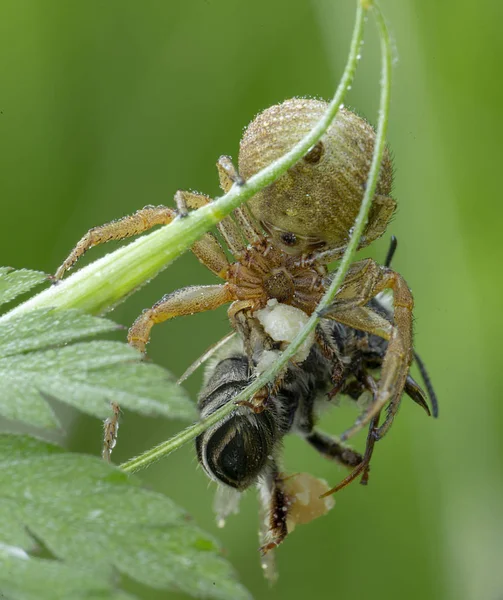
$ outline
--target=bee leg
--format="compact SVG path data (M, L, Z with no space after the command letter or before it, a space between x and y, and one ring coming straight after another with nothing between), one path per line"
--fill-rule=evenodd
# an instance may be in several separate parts
M236 301L230 307L228 313L231 323L243 341L244 349L248 357L250 365L250 374L255 368L264 352L275 349L276 345L272 339L265 331L263 327L257 318L253 317L250 308L250 302L246 301Z
M277 547L286 537L288 533L287 524L287 520L290 501L285 491L283 477L276 464L272 462L267 473L263 477L259 484L261 500L264 507L264 511L266 515L267 531L265 538L265 542L259 549L262 556Z
M255 372L257 367L264 352L275 348L275 344L271 337L266 333L263 327L258 320L251 315L251 311L253 308L253 301L235 301L228 310L229 319L243 341L244 349L248 358L250 375ZM267 402L271 395L281 384L283 376L280 374L273 384L268 384L258 391L252 398L235 403L240 406L245 406L257 414L263 411L267 406Z
M278 578L278 572L276 562L275 550L271 548L265 553L261 552L260 561L264 576L270 583L275 583ZM268 544L269 530L269 506L267 503L261 502L259 512L259 543L261 548Z
M370 463L373 453L374 445L377 440L376 435L376 429L378 425L380 414L379 412L372 420L369 427L365 452L360 462L346 478L325 494L328 495L334 493L344 488L361 474L360 484L367 485L369 477ZM357 383L359 387L359 396L365 388L370 391L375 399L378 391L378 387L372 375L363 370L357 374Z
M102 453L102 457L105 461L110 462L112 451L116 444L117 440L119 425L120 408L118 404L114 402L111 403L112 412L112 416L106 419L104 423L104 435Z
M235 402L235 406L243 406L249 408L253 413L258 414L262 413L267 407L267 404L270 397L270 394L267 386L262 388L257 392L253 396L250 400L243 400Z
M207 286L194 286L183 288L165 296L151 308L146 310L138 317L129 330L128 339L129 344L143 353L150 337L150 331L155 324L163 322L174 317L187 315L214 309L233 300L231 292L227 285L211 285Z
M330 400L336 396L341 390L347 375L347 370L342 360L340 352L336 345L330 339L325 331L324 331L323 322L322 325L316 328L315 336L317 344L323 356L329 360L331 367L330 379L333 387L328 393L328 399Z
M333 488L322 495L321 498L328 496L337 492L344 488L361 475L361 479L360 483L363 485L367 485L369 476L370 464L376 440L374 433L378 425L380 412L371 419L369 427L365 452L361 461L353 470L349 475Z
M432 409L432 414L434 418L438 418L438 400L430 378L425 365L419 355L414 351L414 358L416 362L418 367L427 391L430 398Z
M313 431L305 437L306 441L322 455L329 460L333 460L342 465L349 468L353 468L358 466L363 461L363 457L360 453L341 443L337 440L325 434L315 431Z
M375 400L363 413L352 427L342 434L341 441L347 439L359 431L376 416L389 401L398 402L405 386L410 366L413 358L412 335L412 320L413 298L408 286L400 275L385 267L379 267L371 258L354 264L336 296L334 303L324 315L351 327L388 339L388 347L382 364L381 375ZM393 290L394 325L364 305L384 289Z

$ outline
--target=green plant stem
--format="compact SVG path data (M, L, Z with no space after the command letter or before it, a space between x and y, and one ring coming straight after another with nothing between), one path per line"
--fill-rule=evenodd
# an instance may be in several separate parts
M31 310L50 307L58 309L79 309L91 314L103 314L157 275L207 231L245 201L277 179L298 161L319 140L329 127L336 115L352 80L356 69L363 24L363 10L359 4L357 22L349 60L335 95L324 115L308 134L286 154L248 179L244 185L234 185L228 193L185 217L176 219L170 224L150 233L90 264L56 285L38 294L1 317L0 321Z
M231 402L225 405L201 421L192 425L165 442L126 462L121 465L122 470L132 473L148 466L152 463L169 454L197 436L235 410L237 402L248 399L279 374L307 337L315 328L319 320L318 314L332 302L335 295L340 287L355 254L365 226L377 183L385 145L388 120L391 82L391 49L389 35L382 15L376 3L371 3L379 30L382 56L380 105L375 145L365 193L362 202L349 243L336 273L329 288L318 305L317 311L313 313L305 326L276 361L273 367L268 369L256 379ZM332 105L342 92L341 88L350 84L354 73L363 35L364 17L368 4L364 7L358 5L356 21L346 68Z

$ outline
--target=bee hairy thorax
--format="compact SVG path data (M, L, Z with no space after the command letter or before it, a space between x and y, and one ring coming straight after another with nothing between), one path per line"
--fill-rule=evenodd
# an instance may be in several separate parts
M328 273L326 266L314 265L312 261L307 261L302 257L289 255L278 247L272 245L265 239L250 245L229 269L227 276L227 280L237 300L252 300L255 304L255 309L263 308L271 298L281 303L291 305L302 310L310 315L315 309L323 294L324 289L323 282Z

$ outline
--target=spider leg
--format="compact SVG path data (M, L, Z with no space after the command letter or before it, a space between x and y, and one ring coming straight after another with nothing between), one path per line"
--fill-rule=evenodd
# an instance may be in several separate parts
M385 420L379 428L375 430L374 435L376 441L378 441L385 436L392 424L401 402L401 396L395 396L388 406ZM425 395L423 391L414 379L409 375L406 380L404 390L410 398L425 410L430 417L431 413L427 404Z
M251 243L258 242L264 238L264 234L259 229L247 206L243 203L239 208L235 209L233 213L241 228L248 242Z
M219 156L217 163L217 168L221 187L224 192L228 192L234 183L240 186L244 185L245 181L233 163L231 157L226 155Z
M229 262L221 245L215 236L210 232L206 232L203 236L192 245L191 250L202 264L220 278L225 279L229 266Z
M246 239L249 243L257 242L265 236L257 224L246 205L243 205L233 211L233 214L238 222L243 232ZM229 191L233 184L243 185L245 182L232 162L230 156L221 156L217 162L217 166L221 187L225 192Z
M211 202L210 197L200 194L178 190L175 195L176 210L162 205L156 206L148 205L132 214L91 229L84 235L57 270L54 276L55 281L60 280L64 274L68 270L92 247L114 240L120 240L141 234L158 225L166 225L172 222L177 216L184 217L188 215L188 209L197 209ZM229 216L218 223L217 227L233 254L238 254L245 249L238 228ZM196 241L196 250L199 245Z
M376 396L373 403L367 408L352 427L342 434L341 440L344 441L359 431L375 417L389 401L398 402L404 389L413 355L412 340L412 319L413 299L410 290L402 277L390 269L377 265L372 259L367 259L352 266L330 309L322 316L327 316L347 325L382 337L388 340L388 347L382 364L381 375ZM386 289L393 290L394 326L365 306L365 305L380 292Z
M86 251L95 246L113 240L119 240L140 234L152 228L157 225L165 225L171 223L177 215L177 212L173 209L161 205L159 206L147 206L139 210L133 214L91 229L84 235L57 270L54 277L55 281L61 279L66 271L70 269L75 263Z
M385 436L392 424L395 416L397 412L400 405L400 401L396 402L393 402L388 406L385 420L382 425L374 430L373 435L375 441L379 441Z
M144 353L146 345L149 341L151 328L156 324L178 316L183 316L214 309L233 300L231 293L227 285L211 285L207 286L192 286L178 290L165 296L151 308L146 310L138 317L129 330L128 335L128 342L135 348Z
M237 256L245 250L245 245L243 244L242 237L236 225L230 216L226 217L215 226L224 239L229 249L234 256ZM175 195L175 199L179 193L183 195L183 200L188 207L192 209L196 209L206 205L212 201L211 198L205 195L193 192L180 191Z

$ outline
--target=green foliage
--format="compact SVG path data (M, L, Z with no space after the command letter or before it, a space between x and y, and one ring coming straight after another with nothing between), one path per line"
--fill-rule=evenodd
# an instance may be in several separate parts
M139 482L107 463L94 457L65 453L61 448L32 437L4 433L0 440L0 591L13 599L132 598L119 590L121 573L153 588L181 590L194 596L235 599L248 598L248 592L234 580L230 566L221 558L217 543L197 528L186 513L164 496L141 489ZM193 419L196 410L188 397L165 370L154 365L140 362L140 355L124 343L108 341L75 342L83 337L115 331L118 327L113 322L72 311L44 309L4 318L0 324L0 411L4 416L41 427L55 427L57 421L46 399L54 397L92 415L104 417L110 414L110 400L141 413ZM0 269L0 304L9 301L46 279L41 273Z
M234 600L250 598L248 594L234 579L230 567L220 556L216 542L199 530L183 511L162 495L142 489L137 481L101 460L92 457L65 453L55 446L26 436L2 435L0 439L0 562L4 563L0 580L2 587L12 598L78 598L82 597L125 598L114 591L116 577L109 577L114 570L155 588L181 590L194 596ZM32 559L22 551L35 551L40 544L59 564L52 560Z
M36 286L47 280L47 275L41 272L23 269L15 270L9 267L0 267L0 305L8 302L12 300Z
M5 546L0 548L0 588L2 592L1 597L10 600L88 600L92 598L99 598L105 600L134 600L133 596L112 588L116 578L112 569L100 567L89 568L76 565L69 566L60 562L32 557L28 560L22 558L23 554L18 548Z
M255 597L264 600L327 598L390 600L474 600L502 598L503 521L501 511L503 492L503 381L501 361L503 279L501 274L501 160L503 79L499 76L503 54L502 3L498 1L457 2L381 0L397 46L388 141L394 157L397 214L385 236L367 251L381 261L393 233L400 243L394 264L415 293L415 347L425 361L442 404L441 418L434 423L405 402L389 436L377 446L369 487L356 486L339 496L331 516L297 530L278 552L280 579L271 590L264 582L257 560L257 505L251 497L218 535ZM1 166L0 193L4 226L0 238L0 263L53 272L85 230L150 204L172 205L176 189L194 189L211 195L219 193L214 161L223 153L237 157L241 129L263 108L297 95L329 98L346 56L354 10L353 2L286 0L171 2L62 2L58 0L6 0L0 3ZM205 349L228 332L228 320L223 309L160 326L148 350L152 360L180 373ZM176 496L204 528L213 531L212 493L203 474L194 472L194 455L188 448L141 474L146 484L169 495L176 486ZM186 285L217 283L189 252L115 310L112 318L125 325L166 293ZM379 49L370 18L359 71L345 103L376 124ZM122 460L177 431L179 424L144 418L134 424L134 436L121 434L116 454ZM292 437L286 440L285 465L293 471L308 471L335 483L343 472ZM67 442L83 451L95 452L98 441L89 417L76 418ZM344 406L326 412L319 427L336 434L354 419L355 411ZM187 595L143 590L143 600L187 600ZM186 384L194 396L199 384L197 374ZM109 250L92 249L86 262Z
M84 412L102 418L109 415L112 400L127 408L148 415L155 414L173 418L194 419L196 415L195 407L182 388L177 385L167 371L155 365L140 362L140 354L125 344L109 341L99 341L72 343L79 339L116 330L119 326L108 320L100 319L74 311L57 311L41 309L4 319L0 323L0 380L3 392L0 401L0 414L38 427L55 427L58 421L45 398L52 397L72 405ZM3 268L0 272L0 304L13 299L45 279L42 274L23 270L10 272Z

